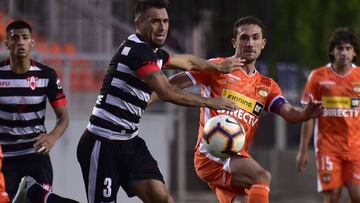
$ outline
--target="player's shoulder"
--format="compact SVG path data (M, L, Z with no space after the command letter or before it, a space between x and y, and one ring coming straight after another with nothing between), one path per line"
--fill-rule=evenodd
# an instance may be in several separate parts
M47 65L35 60L31 59L31 66L35 67L34 68L34 70L43 72L45 74L52 74L56 71L53 68Z
M258 83L260 83L264 85L270 86L272 84L277 84L277 82L272 78L264 75L259 72L256 73L258 78Z
M312 70L311 71L308 77L308 80L322 77L328 77L326 76L327 74L325 73L329 73L330 70L331 72L331 65L330 63L319 67L317 67Z
M316 67L312 70L311 71L310 73L313 74L322 74L331 70L331 64L329 63L327 64L322 66Z
M9 59L5 59L7 60L0 61L0 68L10 65L10 60Z

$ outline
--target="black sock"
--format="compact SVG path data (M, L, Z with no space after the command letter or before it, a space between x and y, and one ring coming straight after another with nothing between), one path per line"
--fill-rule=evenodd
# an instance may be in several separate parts
M48 192L48 191L44 189L38 184L34 184L28 189L27 194L27 199L31 201L33 203L43 203L43 200L46 195Z

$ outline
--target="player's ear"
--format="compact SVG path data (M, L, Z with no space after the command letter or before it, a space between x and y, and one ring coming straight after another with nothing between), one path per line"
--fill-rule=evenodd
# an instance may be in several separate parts
M263 50L266 44L266 40L267 42L266 38L263 38L263 43L262 48Z
M6 40L5 39L4 44L7 49L9 49L9 45L8 40Z
M31 47L34 47L35 46L35 42L33 38L31 41Z
M236 39L232 38L231 40L233 48L236 48Z

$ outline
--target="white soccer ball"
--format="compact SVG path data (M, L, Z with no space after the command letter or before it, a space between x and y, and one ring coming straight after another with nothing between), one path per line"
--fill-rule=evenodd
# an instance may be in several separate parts
M244 128L241 123L231 116L227 115L220 115L213 117L205 123L202 140L205 145L208 152L212 155L216 157L224 159L232 156L236 154L241 151L245 143L245 132Z

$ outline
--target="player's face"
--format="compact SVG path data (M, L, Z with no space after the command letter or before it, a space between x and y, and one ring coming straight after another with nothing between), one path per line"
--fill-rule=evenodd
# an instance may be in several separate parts
M158 8L148 8L141 18L137 24L137 30L147 43L148 43L153 47L155 48L162 47L165 43L169 27L169 20L167 12L165 8L160 9Z
M337 65L348 66L352 64L353 59L356 55L354 48L350 43L342 43L342 44L335 46L331 53L334 57L334 63L339 64Z
M25 28L23 29L16 29L10 30L8 34L7 33L7 38L5 42L6 47L10 50L10 55L20 57L28 57L30 52L30 51L34 45L34 42L31 36L30 30Z
M263 38L262 31L261 27L257 25L251 24L245 24L247 25L242 25L238 27L238 31L237 34L236 39L233 39L233 45L236 50L235 56L236 54L236 56L246 60L245 63L251 63L255 61L259 56L263 48L265 47L266 39Z

